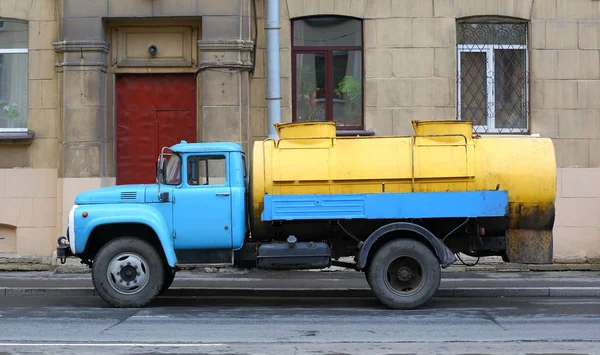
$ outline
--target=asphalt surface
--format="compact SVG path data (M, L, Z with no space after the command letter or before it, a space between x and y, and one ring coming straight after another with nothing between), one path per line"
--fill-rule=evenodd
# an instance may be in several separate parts
M596 354L600 353L600 298L435 298L426 308L410 311L391 311L372 299L300 298L164 298L143 309L110 309L99 299L92 297L75 298L61 297L19 297L5 296L0 301L0 354L26 353L97 354L150 354L169 353L192 354L406 354Z

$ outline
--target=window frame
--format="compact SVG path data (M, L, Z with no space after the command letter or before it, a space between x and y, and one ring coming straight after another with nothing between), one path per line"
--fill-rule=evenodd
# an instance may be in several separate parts
M27 54L27 58L29 61L29 48L4 48L0 47L0 55L7 54ZM14 128L0 127L0 133L20 133L29 131L29 113L28 111L27 119L24 128ZM0 31L4 31L4 24L8 22L12 22L19 23L27 25L27 32L29 37L29 26L28 22L14 19L10 19L0 18L0 22L2 23L2 27L0 27ZM28 82L27 89L27 106L26 110L29 111L29 83ZM28 74L26 80L29 81L29 69ZM3 104L4 103L0 102L0 110ZM27 45L29 46L29 40Z
M229 179L228 175L229 169L228 165L229 163L229 158L228 154L222 153L212 153L210 154L198 154L188 155L186 161L187 161L186 166L187 173L186 174L186 182L187 186L192 187L200 188L217 187L227 186L229 183ZM206 161L206 172L208 176L209 172L208 161L211 160L224 160L224 177L225 181L221 184L210 184L210 178L207 176L207 184L191 184L191 173L192 175L191 162L192 160L201 161Z
M325 77L326 95L325 116L325 122L336 122L333 117L333 95L334 91L333 74L333 53L337 51L359 51L361 63L360 77L361 83L361 124L357 126L338 126L336 123L336 130L341 131L345 131L364 130L365 124L365 106L364 102L365 82L365 61L364 38L364 22L362 19L348 16L330 15L318 15L314 16L295 17L291 19L291 58L292 112L292 122L310 122L308 121L297 121L297 104L296 100L297 88L297 75L296 60L297 54L325 54L325 70L327 74ZM298 46L294 44L295 21L317 18L339 18L355 20L360 23L361 39L360 46ZM324 122L322 121L310 121L313 122Z
M523 132L516 132L519 134L524 134L528 133L530 129L529 96L529 86L526 80L524 87L524 95L527 99L527 107L523 111L525 114L525 121L527 126L524 128L497 128L495 124L495 106L496 102L495 97L495 80L496 76L495 59L495 55L494 50L498 49L511 50L525 50L525 72L528 76L529 68L529 53L527 45L459 45L457 47L457 62L458 78L457 99L458 117L461 121L462 93L462 79L461 53L472 53L477 52L486 54L486 70L489 75L494 77L494 82L487 81L487 89L486 93L487 101L487 110L486 125L473 125L474 129L482 129L484 133L501 133L507 130L517 130Z

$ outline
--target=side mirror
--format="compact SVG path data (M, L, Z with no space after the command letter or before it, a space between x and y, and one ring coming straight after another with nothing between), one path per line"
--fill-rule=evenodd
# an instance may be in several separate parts
M165 179L165 176L164 176L166 168L166 159L163 158L158 161L155 167L156 180L158 184L164 183Z
M166 175L165 177L167 163L167 159L165 159L163 158L161 162L160 173L160 177L162 182L164 183L166 180Z
M169 193L167 192L163 192L159 193L159 200L162 202L168 202L169 200Z

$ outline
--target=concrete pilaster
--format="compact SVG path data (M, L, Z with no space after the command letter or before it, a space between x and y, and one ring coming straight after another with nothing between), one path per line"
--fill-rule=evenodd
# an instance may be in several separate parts
M66 40L55 43L55 50L59 53L62 83L61 128L61 147L62 151L59 172L61 177L106 177L107 159L107 144L112 144L109 140L112 135L107 135L106 122L106 55L108 51L108 44L101 40Z
M249 139L249 119L250 111L249 86L249 72L252 68L251 56L253 45L251 41L235 39L204 39L197 42L200 53L200 77L201 92L199 106L201 116L199 134L200 141L231 141L239 143L247 150Z

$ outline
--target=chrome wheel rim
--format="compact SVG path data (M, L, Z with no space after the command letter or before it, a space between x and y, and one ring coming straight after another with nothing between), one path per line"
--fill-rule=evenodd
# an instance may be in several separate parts
M146 260L138 254L127 252L125 253L120 253L111 260L108 266L107 273L107 277L110 284L113 289L118 292L125 295L131 295L142 291L149 281L150 273L149 266Z

